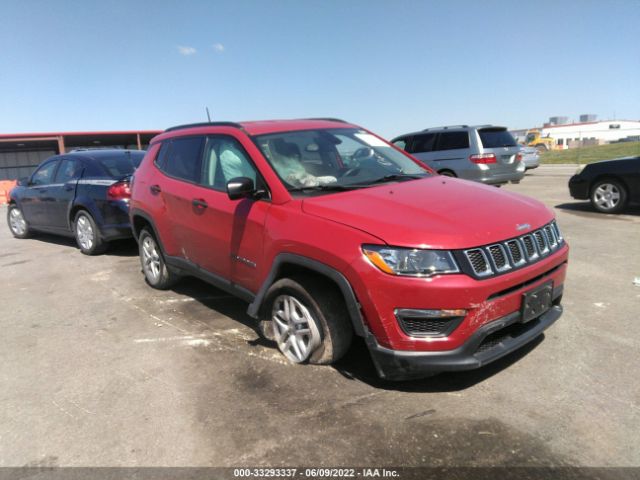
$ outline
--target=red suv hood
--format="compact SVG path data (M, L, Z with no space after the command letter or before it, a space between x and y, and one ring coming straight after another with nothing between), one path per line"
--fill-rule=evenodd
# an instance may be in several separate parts
M457 249L483 245L518 236L539 227L553 219L553 213L541 203L531 198L474 182L437 176L419 180L385 184L380 186L308 198L303 201L302 209L307 213L350 226L374 235L390 245L422 248Z

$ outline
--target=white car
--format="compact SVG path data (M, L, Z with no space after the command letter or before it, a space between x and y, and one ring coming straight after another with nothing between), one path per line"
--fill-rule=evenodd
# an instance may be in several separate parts
M520 152L522 156L522 162L525 166L525 169L528 170L537 168L540 164L540 159L538 150L536 148L527 146L522 146Z

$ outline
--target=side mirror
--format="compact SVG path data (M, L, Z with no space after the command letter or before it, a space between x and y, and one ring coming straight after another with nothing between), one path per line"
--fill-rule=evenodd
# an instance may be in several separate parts
M226 185L227 192L228 196L231 200L235 200L239 199L253 196L256 192L253 180L247 177L235 177L228 181Z
M28 186L29 184L29 179L28 177L24 177L17 180L17 185L20 186Z

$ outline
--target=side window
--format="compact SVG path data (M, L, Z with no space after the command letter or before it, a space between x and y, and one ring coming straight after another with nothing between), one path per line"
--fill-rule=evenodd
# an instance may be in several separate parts
M238 177L247 177L252 179L256 183L257 174L256 170L249 159L247 154L237 140L231 137L225 136L209 137L206 144L203 161L202 178L201 183L205 186L224 191L229 180Z
M437 150L445 150L462 149L469 148L469 136L467 131L463 131L461 132L444 132L440 133Z
M54 183L65 183L72 180L79 178L81 172L81 168L80 164L77 160L69 159L63 159L60 164L60 166L57 171Z
M170 148L166 155L162 169L170 176L185 180L191 182L199 182L201 169L201 158L202 148L204 141L204 137L189 137L187 138L178 138L171 141Z
M53 161L42 166L32 175L31 180L31 185L37 186L42 185L46 185L52 183L53 177L55 170L56 166L58 165L58 161Z
M412 153L424 153L433 151L436 137L436 133L429 133L415 136L413 141L412 148Z
M165 162L167 155L167 153L171 144L171 142L170 141L166 141L161 144L160 149L157 155L155 160L155 164L161 169L164 169Z

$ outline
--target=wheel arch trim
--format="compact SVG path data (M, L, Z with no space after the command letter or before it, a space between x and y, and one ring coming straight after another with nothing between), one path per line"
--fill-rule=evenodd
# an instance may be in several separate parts
M289 253L281 253L275 257L268 275L262 284L252 303L248 307L247 312L252 318L257 318L266 296L267 291L276 280L283 267L287 265L293 265L305 268L324 276L333 281L338 287L343 295L355 334L364 337L367 331L361 311L360 305L350 284L344 275L335 269L325 264L313 259L295 254Z

